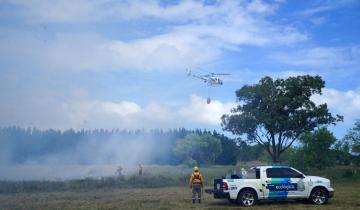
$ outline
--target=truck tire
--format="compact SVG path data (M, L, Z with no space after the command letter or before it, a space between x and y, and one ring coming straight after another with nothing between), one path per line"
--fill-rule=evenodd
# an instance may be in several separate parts
M328 200L328 194L327 190L326 190L321 187L317 187L313 189L310 195L309 201L310 200L313 204L320 205L325 204Z
M257 202L257 195L255 191L251 189L245 189L241 191L237 199L238 204L243 205L241 206L249 207L255 205Z

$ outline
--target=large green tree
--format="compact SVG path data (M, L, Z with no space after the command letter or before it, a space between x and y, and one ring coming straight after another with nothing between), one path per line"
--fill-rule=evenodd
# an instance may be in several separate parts
M278 79L274 80L269 77L264 77L257 84L251 85L246 85L236 91L236 95L239 105L231 110L231 114L222 116L222 123L223 129L231 132L237 135L246 135L246 140L250 142L256 142L262 145L271 156L274 163L280 163L280 155L290 147L298 138L303 132L310 131L321 125L334 124L338 121L342 121L342 116L333 116L329 111L326 103L317 105L310 98L315 94L321 94L321 90L326 85L320 76L315 76L303 75L305 76L290 77L286 79Z

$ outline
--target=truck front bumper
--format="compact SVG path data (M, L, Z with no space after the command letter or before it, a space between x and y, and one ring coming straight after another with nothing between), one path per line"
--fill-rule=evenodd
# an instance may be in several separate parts
M228 199L229 197L229 193L227 192L223 192L222 190L206 189L205 188L205 192L209 194L214 194L214 198L219 199Z
M330 198L334 197L335 190L333 189L335 188L329 187L327 189L328 193L328 197Z

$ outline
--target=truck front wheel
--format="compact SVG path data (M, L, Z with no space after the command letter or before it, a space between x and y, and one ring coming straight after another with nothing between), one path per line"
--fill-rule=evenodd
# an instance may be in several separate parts
M257 202L257 196L255 191L254 193L254 190L249 189L245 189L241 191L237 199L237 202L243 206L248 207L255 205Z
M328 200L328 192L324 189L321 187L316 187L316 188L312 190L311 194L309 199L310 199L312 203L319 205L325 204Z

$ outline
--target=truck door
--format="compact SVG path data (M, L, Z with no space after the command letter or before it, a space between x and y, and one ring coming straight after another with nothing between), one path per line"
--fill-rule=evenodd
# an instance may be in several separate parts
M304 182L304 178L302 174L296 171L289 167L279 167L275 166L266 169L266 177L263 181L263 185L264 197L270 199L279 199L294 198L305 197L307 192L306 185Z

